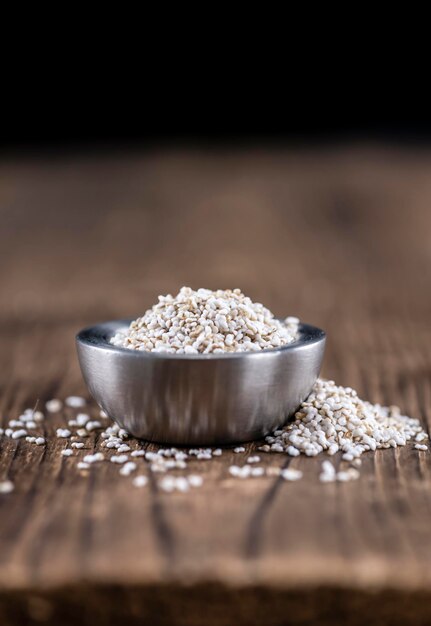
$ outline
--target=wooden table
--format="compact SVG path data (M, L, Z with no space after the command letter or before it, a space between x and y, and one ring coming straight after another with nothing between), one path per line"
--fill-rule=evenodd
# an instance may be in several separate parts
M80 375L74 348L74 333L82 326L106 319L137 316L153 303L159 293L174 292L181 286L239 287L279 315L294 314L329 331L323 373L375 402L396 404L429 427L431 406L431 152L361 145L313 149L227 151L171 150L109 155L67 155L5 159L0 164L0 412L3 425L37 400L42 408L46 399L76 394L88 396ZM13 493L0 496L0 624L90 625L127 624L175 625L376 624L423 624L431 622L431 483L430 454L408 447L365 455L359 482L321 485L318 480L321 459L295 458L291 465L304 471L304 479L294 484L270 477L242 481L229 476L227 467L239 457L227 449L219 459L190 465L204 476L204 487L187 494L161 493L156 475L147 489L136 489L108 462L84 476L59 453L65 442L50 436L47 448L3 437L0 441L0 479L11 478L17 487ZM48 435L65 422L64 416L47 418L44 427ZM284 455L264 455L264 465L284 465ZM97 435L91 436L87 448L100 447Z

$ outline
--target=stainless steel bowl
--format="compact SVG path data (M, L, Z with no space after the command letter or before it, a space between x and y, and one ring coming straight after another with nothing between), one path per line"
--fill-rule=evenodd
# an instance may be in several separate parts
M109 340L115 333L128 327L131 319L104 323L82 330L76 337L78 355L82 373L89 390L101 408L122 427L136 437L165 444L188 445L206 445L227 444L261 438L284 424L310 392L320 370L325 344L325 333L318 328L305 324L300 324L298 340L281 348L256 352L198 355L179 355L137 351L110 345Z

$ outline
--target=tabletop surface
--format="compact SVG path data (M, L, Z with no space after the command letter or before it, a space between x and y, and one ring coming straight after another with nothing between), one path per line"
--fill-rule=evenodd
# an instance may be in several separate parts
M360 145L293 150L202 151L182 149L122 154L3 159L0 163L0 426L37 403L42 410L47 399L83 394L93 415L98 414L80 376L73 339L79 328L104 320L139 316L163 293L175 293L183 285L214 288L237 287L281 316L293 315L327 330L328 339L322 375L355 388L361 397L384 404L396 404L428 428L431 415L431 152L380 146ZM14 481L14 493L0 495L0 623L68 623L69 616L79 614L81 623L107 624L126 616L129 623L174 624L283 624L288 611L293 624L336 623L335 613L347 623L379 622L424 623L431 618L431 455L409 446L365 454L358 482L322 484L318 479L322 458L294 458L289 466L304 471L303 479L291 484L274 475L242 481L229 475L228 466L242 461L257 444L248 444L242 456L229 448L211 461L191 461L190 468L204 477L203 486L188 493L166 493L159 489L159 477L147 470L149 486L137 490L113 463L102 463L85 474L77 470L76 459L60 456L66 442L52 435L74 415L70 408L43 421L48 443L44 447L0 436L0 478ZM99 432L94 430L77 457L101 447ZM262 465L283 467L285 455L261 454ZM132 447L155 448L132 441Z

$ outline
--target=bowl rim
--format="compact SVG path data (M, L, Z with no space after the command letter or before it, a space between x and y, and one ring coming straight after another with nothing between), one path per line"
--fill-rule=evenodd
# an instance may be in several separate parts
M314 344L325 342L326 338L326 332L315 326L300 321L298 328L299 338L288 344L279 347L257 351L198 354L185 354L141 351L113 345L109 342L109 338L121 328L129 326L135 318L111 320L86 327L79 331L75 338L77 344L91 349L126 355L132 358L148 359L191 360L239 359L264 358L268 355L273 356L285 352L302 350Z

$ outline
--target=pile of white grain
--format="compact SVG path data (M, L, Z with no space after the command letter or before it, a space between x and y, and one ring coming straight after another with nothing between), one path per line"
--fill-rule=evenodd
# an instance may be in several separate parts
M361 465L360 458L364 452L393 447L404 446L409 442L414 442L415 449L422 451L428 450L428 446L422 443L428 439L428 435L423 429L419 420L402 415L399 408L395 406L387 407L361 400L356 391L349 387L338 386L332 381L318 379L315 384L311 393L295 414L295 419L284 428L276 431L270 436L266 437L266 443L259 449L266 452L284 452L293 457L298 456L302 453L308 456L315 456L324 452L331 456L341 451L341 460L354 466L338 472L329 460L322 462L321 482L346 481L358 478L360 473L355 469Z
M190 449L160 448L148 449L147 443L129 438L126 431L108 421L105 413L92 417L84 399L73 395L63 402L58 399L47 401L45 412L27 408L17 419L10 419L6 428L0 428L0 439L7 439L19 446L49 446L64 457L64 462L73 464L83 476L101 463L108 462L119 468L118 473L125 478L130 477L134 487L144 488L152 477L157 487L166 492L184 492L203 486L203 473L196 473L196 461L204 463L228 455L227 477L246 479L277 477L289 481L302 479L302 471L289 465L288 459L283 467L262 463L263 459L256 452L268 454L285 453L289 459L300 455L313 456L325 454L332 456L338 453L337 468L327 458L322 462L319 478L321 482L348 481L359 478L360 457L367 451L407 445L410 441L419 452L426 452L428 436L422 428L419 421L402 415L397 407L385 407L360 400L353 389L338 386L332 381L318 379L309 397L301 405L293 420L284 428L267 437L263 445L231 448L194 448ZM14 482L6 476L0 476L0 495L14 491ZM229 459L233 454L238 461L234 464ZM189 471L189 463L193 463L193 471ZM57 427L51 425L52 417ZM63 426L58 428L59 418Z
M113 345L136 350L184 354L213 353L256 351L280 347L296 340L299 321L296 317L289 317L283 322L277 320L271 312L260 303L255 303L238 289L213 291L206 289L199 289L195 291L188 287L182 287L175 297L171 295L159 296L159 301L141 317L131 323L126 333L118 333L110 340Z

